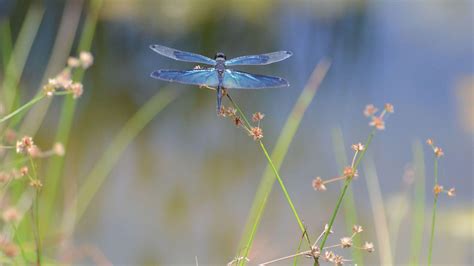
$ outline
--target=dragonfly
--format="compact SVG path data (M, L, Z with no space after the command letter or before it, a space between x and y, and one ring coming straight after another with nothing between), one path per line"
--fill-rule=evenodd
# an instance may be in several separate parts
M281 51L256 55L247 55L234 58L227 60L225 54L221 52L215 54L214 59L198 54L178 50L160 45L155 44L150 46L151 49L161 55L178 61L191 62L200 64L209 65L209 67L201 68L195 68L191 70L156 70L151 73L151 77L156 79L183 84L205 86L215 88L217 93L217 112L219 113L221 109L222 98L224 94L223 91L227 89L260 89L264 88L289 87L288 81L282 78L278 77L255 74L248 73L227 68L230 67L244 65L266 65L284 60L291 56L293 52L287 51Z

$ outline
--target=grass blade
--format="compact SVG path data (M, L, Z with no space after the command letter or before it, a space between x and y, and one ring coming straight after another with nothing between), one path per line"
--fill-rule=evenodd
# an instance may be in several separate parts
M365 176L370 202L372 209L377 240L378 240L378 248L380 255L380 265L393 265L393 257L392 253L390 237L385 209L383 202L383 199L377 174L376 171L375 164L372 158L368 157L363 163Z
M43 17L44 10L39 8L35 5L32 5L27 13L14 47L5 70L5 78L3 82L2 89L3 102L5 109L8 113L12 111L20 78L27 60L29 54Z
M180 95L176 90L162 89L153 97L131 117L110 143L108 147L102 155L89 173L84 179L84 183L80 188L75 202L76 208L71 207L67 209L66 220L66 232L70 232L75 223L80 220L96 194L116 164L127 147L132 141L154 117Z
M425 219L424 215L425 211L425 172L424 155L423 148L421 143L418 139L413 145L413 150L415 173L415 182L413 218L411 234L410 248L411 252L410 259L410 265L419 265L420 261L420 256L422 248L423 242L424 225Z

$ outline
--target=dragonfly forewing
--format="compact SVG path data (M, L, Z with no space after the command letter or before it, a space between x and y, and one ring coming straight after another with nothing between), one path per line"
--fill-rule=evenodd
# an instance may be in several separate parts
M215 65L216 61L208 57L201 55L193 53L182 51L167 47L154 44L156 45L150 45L150 48L154 51L164 56L180 61L191 62L210 65Z

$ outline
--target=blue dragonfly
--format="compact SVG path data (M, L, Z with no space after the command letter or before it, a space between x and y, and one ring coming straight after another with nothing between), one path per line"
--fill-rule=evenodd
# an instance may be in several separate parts
M151 73L151 77L157 79L172 82L216 88L217 94L217 112L219 113L221 109L221 103L224 89L257 89L266 88L285 87L289 86L288 81L282 78L248 73L230 69L227 67L242 65L265 65L281 61L289 57L293 54L288 51L281 51L257 55L252 55L242 56L227 60L225 55L220 52L216 53L214 59L198 54L182 51L167 47L155 44L150 46L152 50L162 55L178 61L192 62L201 64L210 65L210 67L204 68L196 68L192 70L157 70Z

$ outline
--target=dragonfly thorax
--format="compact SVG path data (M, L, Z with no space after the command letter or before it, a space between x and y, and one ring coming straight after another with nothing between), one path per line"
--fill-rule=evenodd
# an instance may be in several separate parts
M216 54L214 58L214 59L218 60L216 59L226 60L226 57L224 53L220 52L216 53Z

